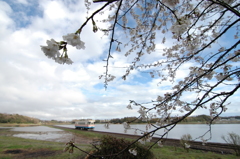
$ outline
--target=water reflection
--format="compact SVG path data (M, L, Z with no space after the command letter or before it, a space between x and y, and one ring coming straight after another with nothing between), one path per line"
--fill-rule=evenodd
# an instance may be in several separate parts
M15 127L11 130L13 131L17 131L30 132L55 132L62 131L64 130L56 129L57 128L52 128L45 126L34 126L32 127Z
M33 127L16 127L12 128L11 126L11 131L17 132L15 133L17 134L13 134L14 137L19 137L29 139L44 140L60 142L65 142L73 138L73 135L62 130L54 128L52 128L45 126L35 126ZM19 132L21 132L22 133L17 133Z
M19 137L28 139L43 140L51 141L62 142L63 139L71 138L72 136L72 134L63 132L51 132L49 133L22 133L12 135L15 137Z

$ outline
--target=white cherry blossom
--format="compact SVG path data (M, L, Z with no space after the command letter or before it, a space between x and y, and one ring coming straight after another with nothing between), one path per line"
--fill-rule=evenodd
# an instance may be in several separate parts
M207 142L207 140L202 137L201 139L202 141L202 145L205 146Z
M138 141L142 144L146 144L146 142L150 142L152 138L152 137L148 135L146 136L145 136ZM148 132L143 133L146 134Z
M71 33L63 36L63 40L67 41L68 44L73 46L77 48L78 49L85 49L85 44L84 42L80 40L80 36L74 33Z
M184 143L185 148L188 148L186 149L190 148L190 145L186 143Z
M174 38L177 38L183 34L185 32L186 32L190 24L191 24L189 18L185 17L181 17L183 18L178 19L175 24L174 23L170 29L176 37L172 37Z
M162 0L163 3L167 5L172 7L176 6L179 2L179 0Z
M163 147L163 144L161 140L157 142L157 143L159 147Z
M132 109L132 107L130 103L127 107L128 109Z
M131 128L129 124L130 123L124 122L123 123L124 129L130 129Z
M137 153L136 149L129 149L129 153L133 154L135 157L137 154Z
M54 60L58 63L61 64L71 64L74 62L69 58L62 57L58 57Z
M46 42L48 46L40 46L42 51L43 51L45 55L49 58L55 59L60 56L59 50L59 46L57 42L53 39L49 40L46 41Z
M138 112L140 113L142 120L143 121L145 121L147 118L147 113L145 109L141 107Z

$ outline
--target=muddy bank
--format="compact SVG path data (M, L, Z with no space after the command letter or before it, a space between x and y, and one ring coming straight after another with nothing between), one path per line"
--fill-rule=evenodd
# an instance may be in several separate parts
M29 150L15 149L11 149L13 150L8 150L4 151L4 154L12 154L16 157L13 158L22 159L29 159L42 157L44 157L42 158L51 156L60 155L58 154L63 152L59 151L45 149L33 150Z

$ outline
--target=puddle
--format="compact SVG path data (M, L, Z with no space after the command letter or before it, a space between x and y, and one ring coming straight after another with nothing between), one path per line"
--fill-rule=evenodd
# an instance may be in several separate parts
M45 126L35 126L31 127L15 127L11 129L11 131L30 132L55 132L64 131L59 129L53 128L52 128Z
M66 132L62 130L56 128L52 128L45 126L33 126L29 127L17 127L11 128L11 131L16 132L11 136L24 138L28 139L43 140L60 142L64 142L69 141L73 138L74 138L74 135L71 133Z
M67 140L73 136L71 133L61 132L48 132L46 133L22 133L12 135L15 137L19 137L28 139L43 140L51 141L62 142L64 139L64 142L67 138Z
M5 129L7 127L0 127L0 135L5 136L11 136L23 138L27 139L42 140L48 141L61 142L66 143L73 140L76 143L86 144L90 144L92 141L93 140L84 136L74 134L60 129L48 127L46 126L33 126L29 127L11 127L6 129L10 129L10 130L1 134L1 130Z

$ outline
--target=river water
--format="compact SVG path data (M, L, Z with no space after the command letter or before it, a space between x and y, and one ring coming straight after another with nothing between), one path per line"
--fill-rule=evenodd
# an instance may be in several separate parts
M168 137L169 138L179 139L185 134L189 134L193 137L191 138L197 141L201 141L201 138L197 139L200 136L204 134L209 130L209 126L205 124L179 124L169 132ZM225 142L222 138L222 136L227 136L228 134L233 132L238 134L239 136L240 134L240 124L213 124L211 128L212 138L207 142L212 142L225 143ZM124 132L124 129L122 124L110 124L108 129L105 128L104 124L96 124L94 130L96 131L111 132L120 133L135 134L135 129L139 129L145 131L146 131L146 125L144 124L135 124L131 125L131 129L128 129L127 132ZM164 130L160 130L153 136L158 137L164 133ZM74 125L60 125L58 126L69 127L74 128ZM210 133L207 133L204 137L204 139L208 139L210 137ZM137 135L141 135L142 131L137 131ZM150 128L149 130L148 128L148 132L154 129Z
M50 140L59 141L63 139L64 138L71 138L71 134L63 131L59 129L47 127L48 126L36 126L32 127L11 127L11 131L19 132L13 136L32 139L45 140ZM182 135L187 134L191 134L192 138L197 140L195 141L201 141L201 139L195 139L204 134L209 130L209 126L204 124L178 124L174 129L170 131L167 137L169 138L180 139ZM221 137L227 135L232 132L236 133L240 136L240 124L215 124L211 126L212 137L208 142L212 142L225 143L225 142ZM109 132L120 133L135 134L135 129L146 131L146 125L144 124L135 124L131 125L131 129L128 129L126 133L122 124L110 124L108 129L103 125L105 124L96 124L94 130L92 131L98 131ZM164 133L164 130L160 130L153 136L158 137ZM75 128L74 125L57 125L64 127ZM207 139L211 136L208 132L204 137L204 139ZM137 131L137 135L141 135L142 131ZM149 128L148 132L152 130L153 130L153 128Z

